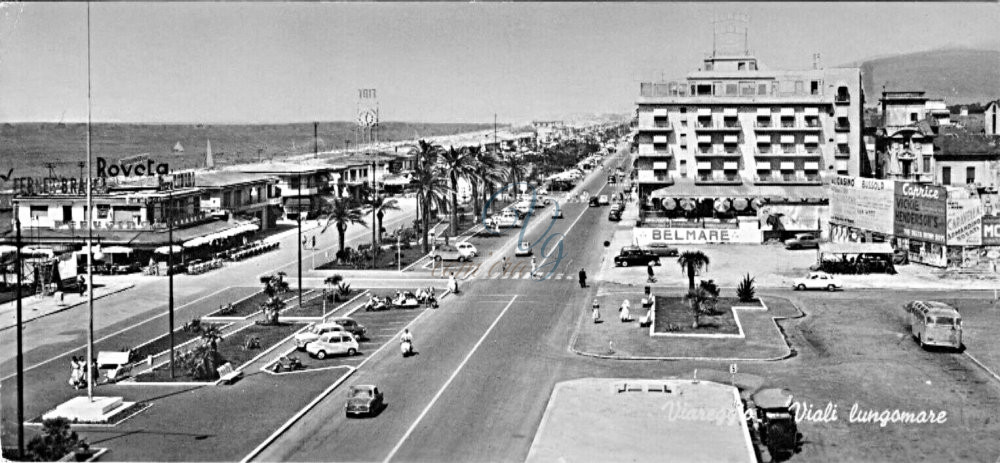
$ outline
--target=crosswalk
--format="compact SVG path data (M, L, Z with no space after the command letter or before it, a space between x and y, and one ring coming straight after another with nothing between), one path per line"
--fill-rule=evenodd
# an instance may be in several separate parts
M576 275L560 273L551 275L547 275L540 272L536 275L531 275L530 272L524 271L526 272L518 272L496 273L492 275L482 275L472 279L510 280L533 280L544 281L567 280L573 280L577 278Z

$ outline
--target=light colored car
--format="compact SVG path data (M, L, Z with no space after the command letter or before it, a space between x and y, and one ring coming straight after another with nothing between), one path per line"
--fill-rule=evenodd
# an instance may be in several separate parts
M325 334L316 340L307 344L306 351L311 355L321 360L331 355L345 355L352 356L358 353L359 345L353 335L346 331L344 332L334 332Z
M435 261L439 262L443 260L456 260L462 262L471 260L475 255L475 247L470 244L466 243L468 246L461 246L462 242L455 245L437 245L431 253L431 258Z
M459 251L474 257L478 256L478 250L474 245L467 241L462 241L464 242L457 243L456 247Z
M561 208L557 208L553 210L552 217L554 219L559 219L563 218L563 212Z
M301 350L305 350L308 344L315 341L327 333L340 332L340 333L349 332L346 328L335 322L329 322L317 323L307 330L295 335L294 339L297 349Z
M509 212L505 211L500 214L495 215L488 220L488 225L492 227L496 223L499 227L515 227L520 224L520 220L516 211L511 211Z
M608 196L609 195L600 195L598 199L598 203L603 206L604 205L606 205L610 204L610 200Z
M819 239L814 235L810 233L801 233L794 236L794 237L785 241L785 247L790 250L797 249L815 249L819 247Z
M533 251L530 242L526 241L521 241L516 248L514 253L515 257L527 257L533 255Z
M797 290L816 289L832 291L843 289L843 284L837 277L823 272L810 272L807 276L793 280L793 288Z

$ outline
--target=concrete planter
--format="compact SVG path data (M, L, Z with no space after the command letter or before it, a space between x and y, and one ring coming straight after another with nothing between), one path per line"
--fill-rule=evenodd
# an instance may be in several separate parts
M732 306L733 309L766 311L767 307L761 299L757 299L756 301L748 302L738 302Z

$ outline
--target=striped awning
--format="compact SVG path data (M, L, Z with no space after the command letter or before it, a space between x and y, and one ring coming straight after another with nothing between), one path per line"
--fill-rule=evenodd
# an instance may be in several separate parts
M738 143L738 136L736 135L725 135L724 138L723 142L727 144L734 144Z
M758 108L756 112L757 116L760 117L771 117L771 112L769 108Z
M806 162L804 166L804 169L808 171L815 171L819 170L819 163L814 161L810 161L812 162Z
M711 162L706 161L702 161L697 163L697 169L700 170L710 170L712 169Z
M723 168L725 170L738 170L738 163L736 162L725 162Z
M654 162L653 165L653 169L656 170L663 170L668 169L668 163L666 162Z
M793 135L781 135L780 140L781 144L791 144L795 143L795 136Z
M794 162L781 162L780 165L780 169L784 171L789 170L795 170L795 167Z
M666 117L667 115L667 109L663 108L657 108L652 111L653 118L654 117Z
M790 116L794 116L794 108L789 108L785 107L787 108L781 108L780 113L781 116L784 117Z
M772 143L770 135L758 135L757 138L757 143L760 144L770 144Z
M764 162L758 162L756 168L756 170L761 171L768 171L772 170L771 162L767 161L762 161Z
M807 144L818 144L819 142L819 137L816 135L806 135L804 138L804 143Z
M668 141L668 137L663 135L653 136L653 143L656 144L666 144Z
M712 114L711 108L698 108L698 112L697 113L699 117L711 116Z
M701 144L710 144L712 143L712 139L710 135L699 135L698 138L698 143Z
M811 116L819 115L818 114L818 108L816 107L808 107L804 108L804 115Z
M723 116L726 117L733 117L737 116L738 113L736 108L724 108L723 111Z

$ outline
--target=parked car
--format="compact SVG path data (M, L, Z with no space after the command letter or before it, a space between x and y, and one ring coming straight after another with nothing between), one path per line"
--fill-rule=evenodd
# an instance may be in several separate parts
M357 353L359 346L353 335L345 331L343 332L333 332L322 335L320 338L306 345L306 351L311 355L321 360L330 355L345 355L352 356Z
M623 204L619 202L615 202L611 207L612 212L613 211L618 211L619 213L623 212L624 208Z
M752 395L751 402L754 427L761 441L772 456L783 457L790 456L797 444L798 434L794 413L791 409L793 401L792 395L786 390L772 388L762 390Z
M613 174L608 176L608 183L611 184L615 184L617 181L617 176Z
M374 385L357 385L351 387L348 393L348 398L345 407L345 413L346 417L365 415L370 416L376 413L384 407L384 397L382 392Z
M600 205L599 198L597 197L591 197L589 201L589 207L599 207Z
M561 208L557 208L553 210L552 217L554 219L559 219L563 218L563 212Z
M609 212L608 216L608 220L611 221L621 221L621 213L619 210L615 209L611 209Z
M673 257L679 255L679 250L676 248L668 245L668 244L660 242L655 242L648 244L645 249L652 254L657 256L666 257Z
M819 245L819 239L812 234L808 233L802 233L794 235L794 237L785 241L785 245L786 249L816 249Z
M305 350L308 344L317 340L324 335L328 333L338 332L342 333L349 332L345 327L332 321L315 324L310 328L294 336L294 341L298 350Z
M336 317L329 320L330 322L335 323L343 327L347 331L354 335L357 340L365 339L367 331L365 327L350 317Z
M530 242L526 241L520 241L517 246L514 253L515 257L527 257L533 255L533 251Z
M636 246L627 246L622 248L619 253L614 259L615 266L626 267L633 265L638 265L647 266L651 261L655 265L660 265L659 257Z
M598 199L599 199L599 204L603 206L604 205L608 205L610 204L610 200L608 195L600 195Z
M793 280L793 289L797 290L816 289L834 291L839 289L843 289L843 284L838 278L830 274L823 272L810 272L807 276Z
M495 224L500 227L515 227L520 224L520 220L517 211L504 211L499 214L493 216L487 220L487 225L491 227Z
M474 247L470 245L465 247L461 247L461 242L456 245L438 245L431 253L432 260L439 262L443 260L456 260L462 262L469 261L475 256Z

